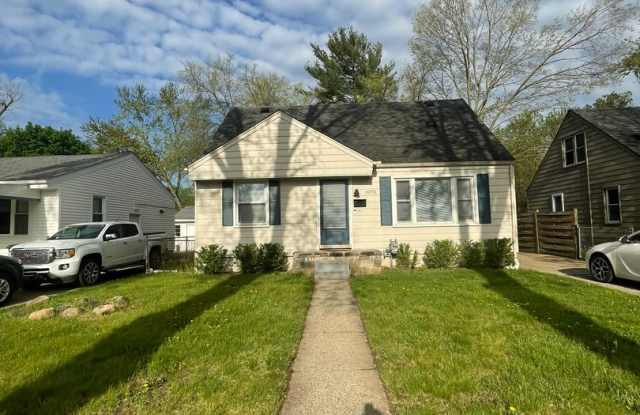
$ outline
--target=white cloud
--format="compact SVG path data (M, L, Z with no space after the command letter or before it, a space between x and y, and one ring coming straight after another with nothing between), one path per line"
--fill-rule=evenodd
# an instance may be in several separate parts
M55 128L73 129L76 133L80 130L81 123L80 119L73 115L66 106L62 98L58 93L51 91L46 91L39 86L33 84L22 78L11 78L4 73L0 73L0 83L10 81L18 85L21 91L22 98L3 115L2 122L10 126L23 125L30 121L37 124L49 125Z

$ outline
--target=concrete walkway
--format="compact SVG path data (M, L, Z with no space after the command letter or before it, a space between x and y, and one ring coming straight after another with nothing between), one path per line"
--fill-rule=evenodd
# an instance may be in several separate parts
M281 415L322 414L339 415L343 414L376 415L390 413L387 397L377 372L360 317L348 280L317 280L306 322L302 340L294 363L287 396L281 411Z
M592 279L584 261L550 255L519 252L518 255L521 269L526 270L526 269L553 274L577 280L606 288L620 291L635 295L640 295L640 283L633 281L620 279L616 279L611 283L602 283Z

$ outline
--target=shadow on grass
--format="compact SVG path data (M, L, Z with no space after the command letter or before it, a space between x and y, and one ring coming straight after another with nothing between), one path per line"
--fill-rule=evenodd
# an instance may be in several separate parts
M134 375L136 371L145 367L153 355L167 338L171 337L212 306L237 293L242 287L251 283L258 275L231 276L206 291L193 297L166 310L143 316L124 326L117 329L86 351L14 390L0 402L0 413L25 414L43 413L52 414L65 414L75 412L92 399L102 394L110 388L127 381Z
M478 269L476 270L487 282L486 287L497 293L518 306L540 322L551 327L565 337L582 345L591 351L605 358L612 365L622 369L640 378L640 345L633 340L618 334L575 310L524 286L506 272L501 270Z

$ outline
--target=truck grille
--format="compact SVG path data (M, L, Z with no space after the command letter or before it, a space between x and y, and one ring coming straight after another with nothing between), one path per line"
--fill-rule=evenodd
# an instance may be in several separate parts
M11 250L11 255L16 258L20 259L23 265L47 264L53 260L53 256L51 250L45 248L43 249L17 249Z

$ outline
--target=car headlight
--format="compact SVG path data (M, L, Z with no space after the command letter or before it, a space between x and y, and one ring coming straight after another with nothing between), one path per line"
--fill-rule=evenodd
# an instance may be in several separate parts
M72 248L68 249L60 249L56 250L56 258L58 259L62 259L71 258L75 256L76 252L75 248Z

